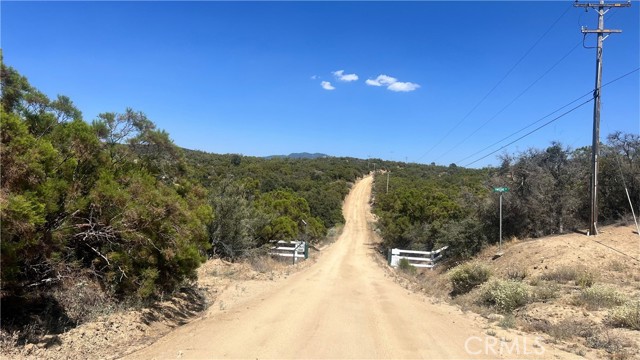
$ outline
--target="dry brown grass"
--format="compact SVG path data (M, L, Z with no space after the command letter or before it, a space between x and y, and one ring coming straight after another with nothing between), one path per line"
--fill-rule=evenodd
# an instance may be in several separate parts
M531 300L538 302L547 302L557 298L561 295L562 290L560 285L554 282L546 281L535 282L536 285L533 287L532 292Z
M594 285L596 286L582 289L580 293L574 297L572 304L578 306L583 306L590 310L597 310L601 308L611 308L611 307L623 305L627 300L625 296L614 289L610 287L602 285Z
M540 277L541 280L552 281L563 284L573 281L577 285L583 287L588 287L592 286L596 279L595 274L589 269L587 267L578 265L574 266L563 265L554 270L543 273Z

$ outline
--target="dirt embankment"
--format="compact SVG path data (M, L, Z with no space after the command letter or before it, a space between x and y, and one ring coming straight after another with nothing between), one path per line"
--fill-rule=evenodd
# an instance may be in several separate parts
M158 302L151 306L133 310L105 310L106 314L61 334L44 336L37 342L16 346L16 341L21 334L2 334L0 358L15 359L114 359L145 347L176 328L200 318L205 318L234 304L243 298L244 294L259 289L266 289L286 279L290 273L308 267L314 260L293 266L265 258L257 258L250 262L231 263L217 259L206 262L198 269L198 282L193 287L184 289L167 300Z
M504 244L500 252L497 246L488 247L471 262L489 270L491 276L484 285L479 285L468 293L452 297L451 271L444 268L413 274L394 272L397 281L413 291L424 293L459 306L466 311L480 314L490 322L487 331L499 337L506 333L526 332L542 338L544 343L590 359L610 358L615 359L640 358L640 334L638 330L640 315L640 239L634 224L602 227L598 236L588 237L580 233L525 240L512 239ZM527 292L526 303L507 313L499 311L494 307L483 302L484 289L494 281L509 281L518 283ZM499 257L495 256L499 252L504 254Z

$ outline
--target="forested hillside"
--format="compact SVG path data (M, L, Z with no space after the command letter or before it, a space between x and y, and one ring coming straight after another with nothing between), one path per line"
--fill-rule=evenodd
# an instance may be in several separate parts
M476 170L459 168L454 165L447 167L431 165L412 165L391 171L389 190L386 194L386 174L376 175L374 212L380 217L379 225L386 246L426 250L446 245L451 245L453 256L470 257L486 244L497 242L499 231L499 196L492 188L507 186L510 190L503 196L503 237L538 237L588 228L590 169L591 153L589 148L570 149L554 142L547 149L530 149L522 153L502 155L500 167ZM640 135L615 132L608 136L601 149L599 184L599 222L604 224L630 217L631 212L625 186L635 209L640 207Z
M214 253L234 258L253 248L259 247L271 240L290 240L303 238L313 241L324 236L328 229L344 221L341 210L342 201L348 192L351 183L368 172L368 167L373 165L364 160L349 158L297 159L287 158L275 158L269 159L232 154L222 155L186 150L186 157L194 171L194 179L210 190L210 202L216 214L211 225L211 240Z
M351 183L368 171L368 161L347 158L299 159L267 159L234 155L217 155L182 149L176 146L165 131L159 129L141 112L129 109L120 113L106 112L87 122L68 96L51 99L36 89L16 70L2 64L1 141L0 148L2 189L0 194L2 285L3 328L18 329L44 317L48 325L38 330L44 333L74 326L90 318L96 308L107 304L147 302L171 293L192 281L200 264L211 256L221 256L233 260L255 254L254 250L274 240L308 239L312 241L324 237L328 229L342 222L341 205Z

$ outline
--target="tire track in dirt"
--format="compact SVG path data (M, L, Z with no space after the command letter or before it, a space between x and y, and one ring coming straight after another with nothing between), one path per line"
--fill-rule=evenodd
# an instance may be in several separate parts
M345 200L343 210L346 221L343 234L320 258L317 263L291 276L276 286L258 294L248 294L249 299L215 315L195 321L173 331L150 346L126 357L130 359L151 359L182 358L194 359L227 358L301 358L330 359L419 358L455 359L478 358L497 358L499 354L484 351L482 346L487 336L482 328L483 321L473 316L465 315L455 308L445 304L432 304L423 297L410 293L386 275L372 257L374 253L368 221L371 217L369 205L373 177L369 176L356 183ZM522 358L527 354L512 354L503 357ZM474 342L467 342L473 336Z

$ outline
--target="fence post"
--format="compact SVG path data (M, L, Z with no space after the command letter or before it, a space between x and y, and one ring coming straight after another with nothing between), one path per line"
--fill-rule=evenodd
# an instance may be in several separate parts
M296 264L297 250L298 246L296 244L293 248L293 262L294 266Z

